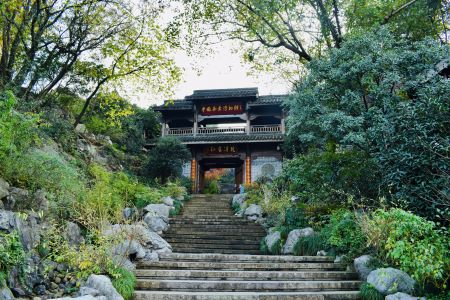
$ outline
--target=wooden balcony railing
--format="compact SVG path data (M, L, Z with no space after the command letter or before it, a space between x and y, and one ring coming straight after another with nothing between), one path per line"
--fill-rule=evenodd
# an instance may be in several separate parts
M198 134L242 134L240 133L245 134L246 132L246 128L245 126L243 127L225 127L227 128L221 127L204 127L198 128L197 133Z
M280 124L277 124L273 125L255 125L251 126L251 133L277 133L281 132L281 126Z
M224 134L247 134L246 127L244 125L239 127L203 127L197 128L196 134L201 135ZM254 125L250 126L250 131L248 134L253 134L276 133L281 133L282 129L280 124L274 124L270 125ZM189 127L185 128L172 128L166 129L165 134L175 136L189 136L194 135L194 128Z

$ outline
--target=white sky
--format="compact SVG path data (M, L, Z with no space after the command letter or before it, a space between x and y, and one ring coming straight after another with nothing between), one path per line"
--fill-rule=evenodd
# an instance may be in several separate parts
M251 70L249 65L243 63L239 54L235 52L232 43L229 41L215 45L214 53L208 56L196 57L189 57L186 53L180 52L175 55L175 60L178 66L183 69L183 76L182 80L174 89L174 99L182 99L187 95L191 95L193 90L200 89L235 88L248 87L259 87L259 95L278 94L288 93L290 89L290 84L269 74L260 74L257 76L251 76L247 73ZM132 102L144 108L154 104L162 104L164 99L149 95L138 95Z

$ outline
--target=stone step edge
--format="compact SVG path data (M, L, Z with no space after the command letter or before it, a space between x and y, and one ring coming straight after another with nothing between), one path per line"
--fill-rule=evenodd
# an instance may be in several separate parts
M307 261L315 262L319 261L330 262L334 262L334 257L330 256L304 256L282 255L244 255L222 254L206 253L202 254L196 253L179 253L173 252L171 253L162 253L159 255L160 259L211 259L216 261L221 259L242 261L267 260L271 260L291 262L309 262Z

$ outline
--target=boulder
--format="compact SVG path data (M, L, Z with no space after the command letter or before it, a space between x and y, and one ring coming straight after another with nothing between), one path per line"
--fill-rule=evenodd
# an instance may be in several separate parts
M385 300L424 300L427 298L423 297L414 297L408 294L400 292L397 292L397 293L385 296Z
M307 227L307 228L300 229L296 229L289 232L286 242L282 250L283 255L284 254L293 254L294 248L300 238L303 237L314 235L314 231L311 227Z
M145 250L141 244L135 240L126 240L113 248L113 253L116 255L122 256L127 258L134 257L138 259L144 258L146 254Z
M4 210L0 210L0 230L2 231L11 232L15 227L15 214L11 211Z
M392 268L381 268L370 272L367 278L367 282L374 286L381 294L386 295L392 294L400 292L411 294L414 290L416 283L408 274L400 270Z
M126 220L130 220L137 217L138 213L138 212L136 208L132 208L126 207L128 208L124 208L122 212L123 218Z
M81 233L81 230L77 224L72 222L67 222L65 235L68 242L70 246L76 246L81 244L85 241Z
M35 215L30 213L25 220L17 215L15 217L15 228L18 232L23 246L26 251L30 251L38 246L40 242L40 235L43 227L39 223L39 218Z
M317 252L316 256L327 256L328 254L325 250L321 250Z
M4 287L0 289L0 299L3 300L13 300L15 299L11 291L8 287Z
M260 206L256 204L252 204L245 210L244 215L250 220L251 220L255 221L262 216L262 211L261 206Z
M346 257L345 255L339 255L335 257L334 263L343 263Z
M161 200L162 203L168 206L174 206L174 199L172 197L168 196L169 197L163 197Z
M161 233L169 228L169 225L166 219L156 215L154 212L148 212L144 217L143 221L145 222L150 230L154 232Z
M156 233L154 232L149 232L150 238L150 243L155 251L159 253L172 252L172 248L171 245Z
M38 211L43 211L45 212L49 210L49 202L47 198L47 194L44 190L38 189L40 190L35 191L32 196L35 204Z
M123 298L116 290L112 284L111 280L106 276L102 275L97 275L91 274L93 275L90 275L86 282L84 286L89 288L93 291L94 290L98 291L98 295L104 296L109 300L123 300Z
M4 202L6 209L13 210L15 206L27 206L30 202L31 199L29 191L24 189L14 187L10 189L9 194L6 198L6 201Z
M246 195L245 193L243 194L237 194L233 196L232 201L232 206L237 206L242 207L246 199Z
M51 300L74 300L72 299L81 300L110 300L107 297L103 296L99 296L95 297L91 295L86 295L82 296L73 298L69 297L58 298L48 299Z
M75 131L78 133L84 134L87 133L87 129L85 125L83 124L77 124L76 128L75 126Z
M368 276L374 269L369 266L371 261L373 257L369 255L362 255L364 256L357 257L354 261L354 267L359 276L359 277L362 281L366 281Z
M280 242L281 238L281 235L279 231L274 231L265 237L265 242L269 250L271 250L274 246L275 245Z
M0 200L8 196L9 195L9 191L10 187L8 183L2 178L0 178Z
M168 218L170 213L171 207L164 204L149 204L143 209L144 213L153 212L157 215L164 218Z
M142 223L135 224L129 225L116 224L112 226L108 229L103 232L103 234L108 236L111 235L117 236L118 235L123 235L125 239L138 241L146 250L161 252L172 252L172 247L167 242L156 233L151 231Z

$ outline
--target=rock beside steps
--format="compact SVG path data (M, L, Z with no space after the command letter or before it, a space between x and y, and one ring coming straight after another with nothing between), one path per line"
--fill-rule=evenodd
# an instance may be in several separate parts
M359 299L359 283L356 273L347 271L344 265L333 262L333 257L277 256L259 255L259 242L266 232L259 225L234 216L229 204L231 195L206 196L198 194L183 208L183 214L170 220L170 229L163 236L172 246L175 252L160 254L160 261L140 264L135 272L138 280L134 300L244 300L306 299L310 300Z

